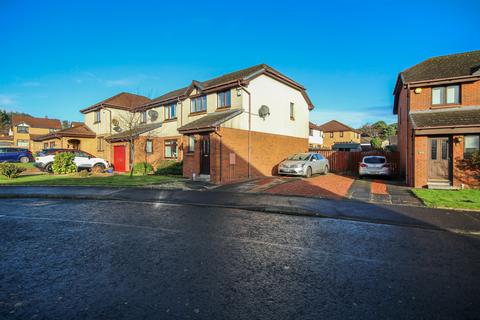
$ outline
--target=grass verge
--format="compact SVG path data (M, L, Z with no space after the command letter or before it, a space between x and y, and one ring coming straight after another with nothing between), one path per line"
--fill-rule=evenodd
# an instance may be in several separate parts
M470 209L480 210L480 190L469 189L463 190L442 190L420 189L413 189L412 192L424 202L427 206L437 208L447 208Z
M42 174L38 175L23 175L15 179L8 179L0 175L0 185L18 185L33 186L37 185L52 186L72 185L79 186L116 186L120 187L125 186L143 186L159 184L167 182L175 181L183 179L179 177L165 176L135 176L131 177L127 175L92 176L81 176L77 174L65 175L57 175Z

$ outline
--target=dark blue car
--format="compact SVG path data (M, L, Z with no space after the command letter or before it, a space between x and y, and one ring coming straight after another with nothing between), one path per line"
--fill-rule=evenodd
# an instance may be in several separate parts
M0 163L5 162L18 162L25 163L29 162L34 161L34 159L32 154L29 150L24 148L4 147L0 147Z

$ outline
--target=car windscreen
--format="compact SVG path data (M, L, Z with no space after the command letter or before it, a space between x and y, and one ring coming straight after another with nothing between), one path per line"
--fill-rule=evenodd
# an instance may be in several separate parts
M382 164L386 162L386 159L382 157L365 157L363 161L368 164Z
M308 160L308 159L310 155L308 154L296 154L292 156L291 155L288 159L287 157L287 160L300 161L304 161Z

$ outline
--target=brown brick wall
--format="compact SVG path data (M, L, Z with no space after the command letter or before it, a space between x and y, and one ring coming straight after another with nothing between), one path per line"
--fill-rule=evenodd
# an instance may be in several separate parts
M228 128L222 128L216 133L210 133L211 144L210 149L210 172L211 180L216 183L224 183L248 178L248 131ZM251 177L268 176L276 175L278 164L288 156L295 153L304 152L308 151L308 139L256 132L251 131ZM192 177L193 173L199 175L200 167L199 136L196 136L196 141L195 152L192 154L186 154L186 148L187 144L185 142L184 176L188 177Z
M413 179L413 186L417 187L417 188L421 187L425 187L427 185L428 175L428 138L425 136L418 136L415 138L414 149L414 161L412 161L412 172L414 172L414 175L411 175Z
M461 88L460 101L462 106L480 105L480 80L475 82L467 83L460 84ZM432 91L430 87L423 87L421 93L417 94L411 88L410 103L410 111L421 110L427 110L432 107L431 102L431 93Z

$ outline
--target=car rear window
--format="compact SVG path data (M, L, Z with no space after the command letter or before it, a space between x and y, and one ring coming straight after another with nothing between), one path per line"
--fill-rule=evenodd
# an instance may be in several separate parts
M374 164L382 164L386 162L386 159L383 157L365 157L363 161L365 162L363 163Z

